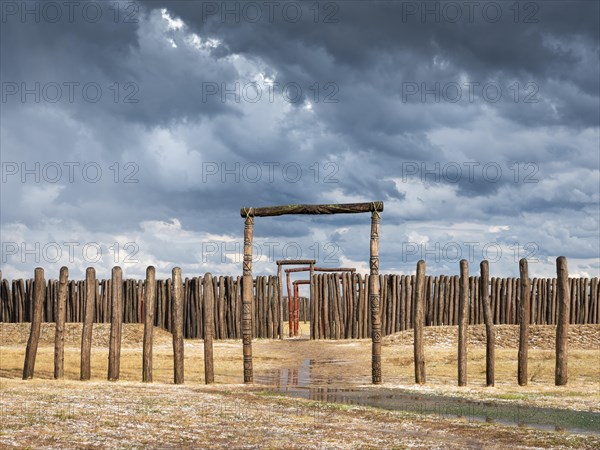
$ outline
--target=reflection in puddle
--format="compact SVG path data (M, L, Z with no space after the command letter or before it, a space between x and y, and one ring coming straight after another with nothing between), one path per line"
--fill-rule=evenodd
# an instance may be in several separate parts
M285 395L318 401L375 407L390 410L429 415L441 416L447 418L462 418L470 422L482 422L531 427L551 431L562 431L585 434L600 434L600 413L574 411L561 409L531 407L447 397L433 394L417 394L395 389L378 388L372 391L367 388L345 387L331 387L323 384L333 384L333 380L317 380L313 373L316 367L328 364L336 364L342 372L345 361L333 360L316 361L307 358L298 367L273 370L255 377L257 383L269 386L271 390Z

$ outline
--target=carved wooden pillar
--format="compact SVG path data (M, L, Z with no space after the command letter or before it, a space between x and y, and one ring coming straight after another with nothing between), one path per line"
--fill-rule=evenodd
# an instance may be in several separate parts
M376 207L372 210L371 224L370 247L370 275L369 279L370 287L370 294L369 298L371 311L372 331L372 384L380 384L382 380L381 369L381 327L380 304L379 267L379 239L380 215Z
M244 375L244 383L253 383L252 347L252 314L253 292L252 263L252 253L253 231L254 218L248 214L245 219L244 234L243 280L242 322L243 355Z

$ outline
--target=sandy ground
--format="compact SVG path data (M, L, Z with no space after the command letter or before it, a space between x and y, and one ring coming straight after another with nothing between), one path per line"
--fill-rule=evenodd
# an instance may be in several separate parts
M519 387L516 382L516 326L499 327L496 355L496 387L485 388L485 348L482 344L483 327L470 327L468 373L469 385L465 388L456 387L456 327L436 327L425 329L427 385L417 386L413 383L412 333L406 332L385 338L383 345L383 385L375 387L370 384L370 340L310 341L304 339L258 340L253 341L255 380L254 386L242 386L241 341L214 341L216 385L203 385L203 346L201 341L185 341L185 386L172 385L173 372L171 334L155 329L154 364L154 384L141 384L141 325L124 325L120 382L106 382L108 325L96 325L92 351L92 382L78 382L79 366L80 325L71 323L65 353L65 380L51 380L53 371L53 326L44 324L33 380L21 381L27 331L27 325L0 324L0 382L1 410L0 447L63 447L136 448L142 447L321 448L401 448L412 447L445 448L600 448L600 436L587 436L455 419L289 398L268 393L268 385L303 385L316 388L353 388L434 394L449 397L478 399L493 404L530 405L564 408L581 411L600 411L600 326L572 326L569 359L569 385L559 388L554 386L553 327L532 327L528 387Z

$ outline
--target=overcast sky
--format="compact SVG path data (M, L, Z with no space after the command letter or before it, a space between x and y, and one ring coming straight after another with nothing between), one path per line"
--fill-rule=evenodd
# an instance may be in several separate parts
M480 259L488 258L492 276L518 276L518 258L528 257L532 276L553 276L556 256L567 256L571 275L598 276L600 270L599 3L595 1L500 2L327 2L211 2L189 1L91 2L1 2L1 229L3 278L31 277L35 266L45 267L48 278L57 278L60 266L68 265L73 278L82 277L86 266L95 266L99 278L109 278L112 265L122 265L125 277L142 277L148 264L155 265L162 278L178 265L188 277L205 273L241 275L242 231L241 207L305 203L386 202L381 219L381 273L412 273L419 258L425 258L429 274L457 274L461 257L469 260L471 272L478 274ZM370 215L257 217L254 274L275 274L277 258L313 258L326 267L345 266L368 272Z

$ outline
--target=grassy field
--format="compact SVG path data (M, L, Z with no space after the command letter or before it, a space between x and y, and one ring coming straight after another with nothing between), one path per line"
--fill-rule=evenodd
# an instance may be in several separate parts
M427 415L285 397L273 386L303 386L310 391L320 392L325 388L359 388L371 394L397 392L475 400L486 405L538 406L600 412L600 326L572 326L569 358L569 385L559 388L554 386L553 327L533 327L529 360L529 386L519 387L516 382L516 326L499 326L496 356L496 387L485 388L485 348L482 344L483 327L470 327L468 372L469 386L461 389L456 384L456 327L433 327L425 331L427 384L419 387L413 384L412 333L406 332L385 338L383 345L383 386L370 386L370 341L255 340L253 344L255 385L242 385L241 341L215 341L215 385L203 385L203 349L201 341L185 341L185 386L172 385L173 372L171 335L161 330L155 330L154 363L154 384L141 384L141 325L124 325L120 382L106 382L108 325L95 325L92 353L92 382L78 382L80 325L69 324L65 356L65 380L51 380L53 371L52 324L44 324L33 380L21 381L27 325L2 324L0 328L0 376L1 410L0 447L153 447L310 448L400 448L411 447L442 448L558 448L600 448L600 435L590 436L473 421L468 418L450 418L433 414Z

